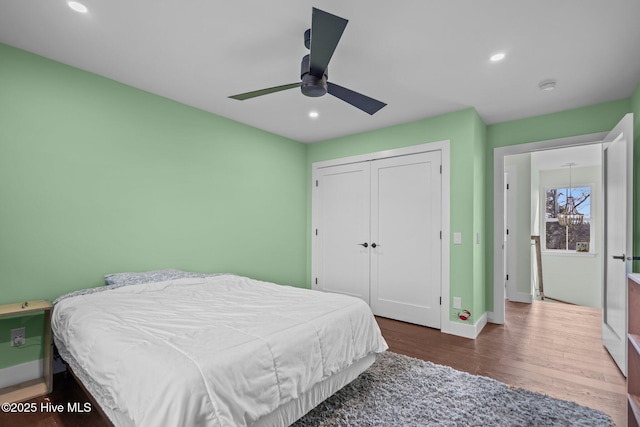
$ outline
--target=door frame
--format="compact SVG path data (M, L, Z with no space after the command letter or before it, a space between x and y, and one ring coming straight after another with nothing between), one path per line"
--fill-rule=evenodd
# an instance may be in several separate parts
M449 307L450 291L450 156L450 140L443 140L434 142L346 157L312 163L312 190L315 187L319 169L352 163L377 160L387 158L440 150L442 165L442 213L441 280L441 293L442 301L440 314L441 322L441 332L456 334L455 325L449 320L450 312ZM318 251L315 230L318 225L318 197L316 191L312 191L312 213L310 233L311 237L311 289L319 289L313 278L317 276L317 255Z
M493 254L493 311L488 313L487 320L492 323L505 324L505 295L503 278L500 272L504 271L503 251L502 246L504 223L504 157L511 155L520 154L559 148L571 147L601 143L609 132L599 132L597 133L587 134L549 140L539 141L495 148L493 154L493 186L494 192L493 203L494 207Z
M506 295L504 296L511 301L515 300L517 290L515 286L518 277L517 258L515 251L509 250L517 247L516 242L517 242L518 230L517 226L518 220L518 216L516 210L516 195L518 190L517 179L513 179L517 176L517 165L510 165L505 168L504 176L508 179L509 191L504 191L504 202L503 206L507 209L503 213L509 227L503 223L504 227L503 234L504 247L503 248L503 256L507 265L504 264L503 277ZM510 276L509 280L506 276Z

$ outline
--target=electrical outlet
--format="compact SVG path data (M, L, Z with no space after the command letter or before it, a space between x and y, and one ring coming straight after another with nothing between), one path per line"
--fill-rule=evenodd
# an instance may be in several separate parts
M462 244L462 236L461 232L454 232L453 235L453 243L456 244Z
M461 298L459 297L453 297L453 308L457 309L461 309Z
M10 331L11 335L11 346L14 347L18 347L25 344L26 342L26 330L25 326L20 328L13 329Z

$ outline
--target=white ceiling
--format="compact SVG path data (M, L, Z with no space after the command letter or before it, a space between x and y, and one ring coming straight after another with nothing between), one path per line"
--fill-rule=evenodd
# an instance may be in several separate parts
M403 123L475 106L485 123L489 124L629 97L640 78L640 44L640 0L451 0L443 1L405 0L401 1L365 0L338 1L264 0L209 1L201 0L81 0L90 10L83 15L71 10L64 0L4 0L0 2L0 42L5 43L213 113L303 142L313 142ZM308 52L303 44L303 32L310 26L312 6L350 20L329 66L329 80L389 104L372 117L330 95L309 99L294 89L244 101L231 100L227 96L299 81L300 58ZM555 92L541 92L537 86L540 81L551 78L559 80ZM489 55L503 51L507 57L499 63L489 62ZM314 108L320 117L311 120L307 113Z
M568 164L571 163L573 168L592 166L598 166L602 164L602 144L594 144L540 151L530 153L535 160L538 170L547 170L568 169Z

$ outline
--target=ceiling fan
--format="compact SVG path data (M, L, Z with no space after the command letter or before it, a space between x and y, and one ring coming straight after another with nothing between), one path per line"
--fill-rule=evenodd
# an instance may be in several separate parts
M328 65L347 24L348 20L312 7L312 24L311 29L306 30L304 34L304 44L311 52L303 57L301 65L301 82L293 83L240 94L228 97L237 100L244 100L285 90L300 87L303 94L310 97L319 97L328 93L371 115L372 115L388 104L384 103L328 81Z

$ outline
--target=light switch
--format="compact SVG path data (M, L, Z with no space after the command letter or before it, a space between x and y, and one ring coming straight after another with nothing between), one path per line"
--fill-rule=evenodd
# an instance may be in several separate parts
M456 244L462 244L462 239L461 232L454 232L453 235L453 243Z

